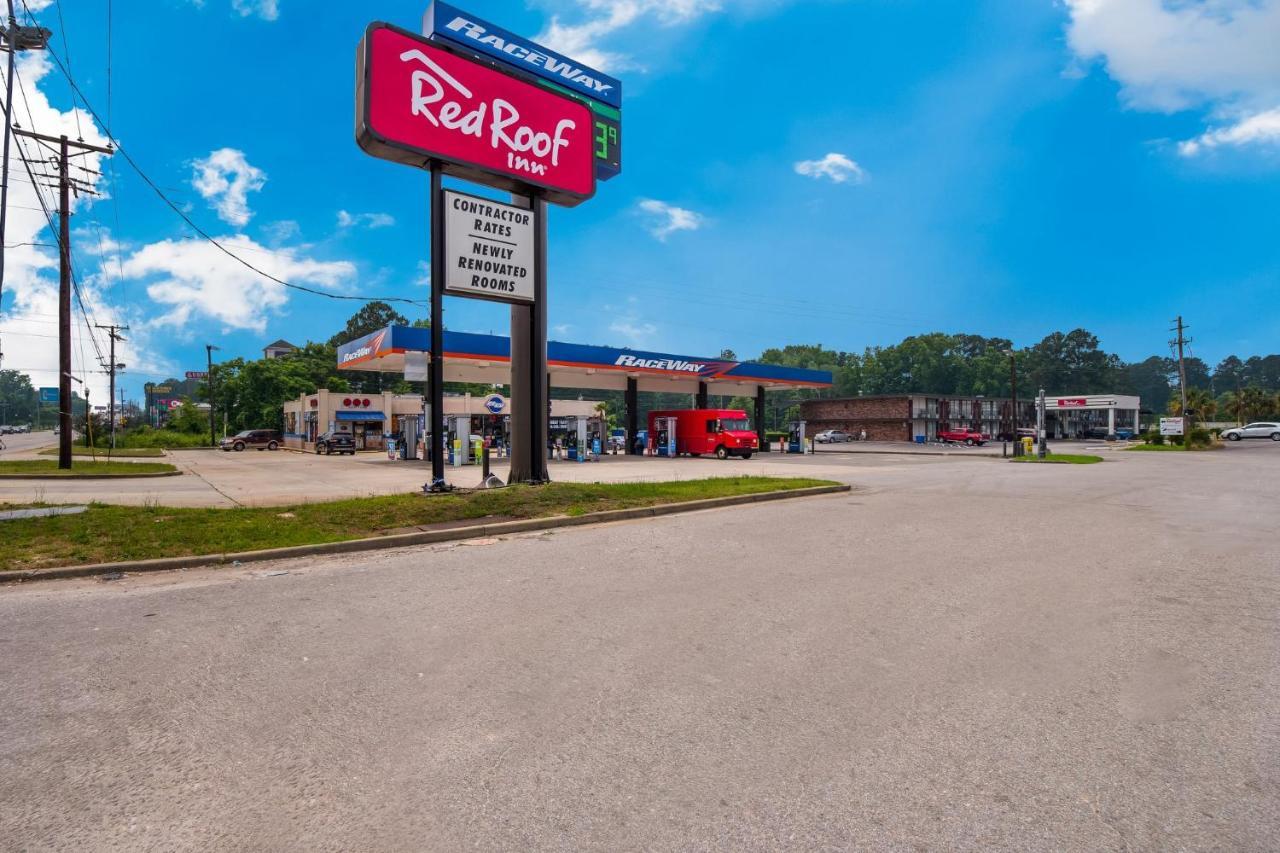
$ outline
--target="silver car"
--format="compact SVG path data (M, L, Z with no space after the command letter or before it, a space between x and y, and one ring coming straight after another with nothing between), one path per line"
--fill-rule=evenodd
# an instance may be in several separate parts
M841 430L825 430L814 435L815 441L819 443L827 443L848 442L853 440L850 434Z
M1233 428L1222 432L1222 437L1232 441L1239 441L1243 439L1269 439L1280 443L1280 423L1270 422L1254 422L1241 427Z

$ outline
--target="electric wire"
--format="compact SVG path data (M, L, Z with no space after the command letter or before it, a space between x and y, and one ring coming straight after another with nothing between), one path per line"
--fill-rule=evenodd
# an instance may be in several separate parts
M290 289L334 300L364 302L380 301L384 302L425 306L429 302L405 297L373 296L362 296L337 294L282 279L256 266L229 249L200 226L154 182L121 144L77 84L69 68L50 46L45 52L51 57L71 88L78 96L86 111L98 124L103 125L109 142L152 191L199 236L214 246L224 254L261 277ZM24 0L23 6L27 16L35 26L39 24Z

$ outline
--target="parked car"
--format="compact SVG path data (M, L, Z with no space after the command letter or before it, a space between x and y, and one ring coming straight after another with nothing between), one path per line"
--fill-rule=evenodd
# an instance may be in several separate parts
M825 430L816 434L814 438L815 442L820 443L836 443L853 441L853 436L845 431L839 430Z
M220 446L223 451L242 451L249 447L260 450L278 450L280 443L280 435L278 431L272 430L245 430L221 441Z
M12 434L16 431L15 428L9 425L0 425L0 435Z
M1225 430L1220 434L1223 438L1233 441L1239 441L1243 439L1269 439L1280 442L1280 423L1272 422L1254 422L1243 426Z
M337 431L332 433L328 432L322 434L317 437L315 448L316 454L332 455L334 453L355 455L356 450L354 436L348 432Z
M1115 434L1117 439L1122 440L1130 440L1134 438L1135 434L1133 430L1128 428L1118 428Z
M979 431L967 429L956 429L952 430L938 431L938 439L941 441L962 443L968 446L979 446L983 445L987 442L988 437Z

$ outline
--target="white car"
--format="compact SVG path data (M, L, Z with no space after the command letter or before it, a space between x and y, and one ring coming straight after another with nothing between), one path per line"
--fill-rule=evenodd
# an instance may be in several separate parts
M1280 423L1270 422L1254 422L1241 427L1233 428L1222 432L1222 437L1232 441L1239 441L1243 439L1269 439L1280 442Z
M814 440L818 443L827 443L848 442L853 440L852 436L848 433L841 430L824 430L815 435Z

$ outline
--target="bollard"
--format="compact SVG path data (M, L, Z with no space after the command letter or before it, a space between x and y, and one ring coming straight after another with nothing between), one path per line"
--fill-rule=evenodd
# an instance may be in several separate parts
M486 445L483 450L482 465L482 479L487 481L490 476L490 448Z

